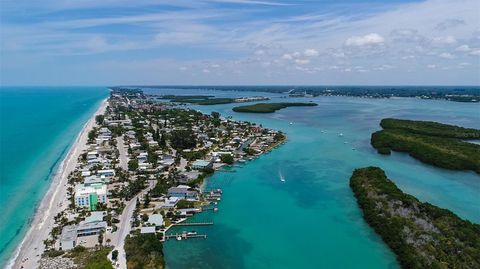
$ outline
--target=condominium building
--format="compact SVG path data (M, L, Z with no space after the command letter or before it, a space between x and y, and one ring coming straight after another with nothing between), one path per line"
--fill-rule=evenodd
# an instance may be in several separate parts
M75 188L75 205L78 207L87 207L91 210L96 210L98 203L107 203L107 188L106 184L102 183L94 183L87 186L84 184L77 184Z

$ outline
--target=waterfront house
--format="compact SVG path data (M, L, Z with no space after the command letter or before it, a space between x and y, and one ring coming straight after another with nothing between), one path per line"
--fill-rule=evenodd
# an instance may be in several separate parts
M87 187L92 185L99 184L108 183L108 181L104 180L106 179L101 177L95 176L90 176L86 178L85 179L83 183L85 187L86 186Z
M213 164L212 161L202 160L197 160L193 162L192 167L194 169L198 170L202 170L208 168L212 168Z
M154 234L156 230L156 227L154 226L150 226L148 227L143 227L140 229L140 233L143 234Z
M158 206L159 208L166 209L170 209L174 208L180 199L177 197L169 197L166 201Z
M198 178L198 177L200 173L197 171L192 171L188 172L184 172L177 175L176 174L175 181L182 184L186 184Z
M63 227L62 232L60 237L59 248L61 250L67 250L75 248L78 245L82 245L87 247L91 247L95 246L98 241L98 235L106 230L107 224L105 221L88 221L86 220L81 222L77 225L70 225ZM92 236L94 240L84 240L88 237L91 239Z
M82 221L77 227L77 238L86 236L97 235L101 233L106 230L107 224L105 221L96 222L88 222Z
M59 249L62 250L69 250L75 248L76 244L77 234L76 225L70 225L63 227L59 242Z
M176 187L172 187L168 189L168 195L171 197L176 197L181 199L190 200L197 200L198 196L198 195L197 191L193 190L189 190L191 189L190 186L184 185L179 185Z
M164 222L163 217L161 214L153 214L149 216L148 223L154 225L156 227L158 227L163 226Z

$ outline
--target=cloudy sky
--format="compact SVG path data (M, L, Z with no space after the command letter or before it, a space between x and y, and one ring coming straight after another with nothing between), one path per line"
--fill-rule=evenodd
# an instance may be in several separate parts
M0 0L0 81L2 85L70 85L171 84L229 84L364 85L480 85L480 0L435 0L419 1L345 0L159 0Z

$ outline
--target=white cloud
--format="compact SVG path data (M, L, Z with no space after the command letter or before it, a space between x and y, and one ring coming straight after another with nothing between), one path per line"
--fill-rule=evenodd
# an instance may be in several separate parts
M432 43L434 44L441 45L451 45L457 43L457 40L452 36L444 36L440 37L435 37L432 39Z
M450 53L444 52L440 54L439 55L440 58L448 59L452 59L456 58L455 56Z
M319 54L317 50L313 49L307 49L304 51L304 55L307 57L311 57L318 56Z
M461 19L447 19L442 22L438 24L437 25L435 28L437 30L443 31L448 29L451 28L466 24L465 23L465 21Z
M480 49L475 49L473 50L468 54L476 56L480 56Z
M306 59L297 59L296 58L295 63L304 65L305 64L311 63L310 62L310 60Z
M359 46L372 45L384 43L384 38L380 35L376 33L372 33L362 36L353 36L347 39L345 43L345 45L350 46Z
M284 59L288 60L292 60L293 58L294 57L290 54L285 54L281 57Z
M338 5L332 13L320 9L308 8L310 4L315 8L315 1L303 1L307 11L301 15L301 10L289 11L289 7L266 5L285 0L240 0L158 1L138 0L139 7L134 10L125 9L134 5L127 0L103 1L87 0L77 1L61 1L58 7L68 2L74 11L79 6L86 9L89 1L95 11L100 6L116 7L115 12L81 12L75 18L50 9L58 4L53 0L45 0L51 7L34 12L34 24L16 22L17 15L2 21L0 52L5 56L0 67L3 74L11 74L20 61L15 61L15 56L22 59L32 58L31 63L23 60L25 68L41 71L45 64L52 63L66 70L72 67L75 59L66 59L80 55L95 54L101 57L86 57L81 60L93 66L102 59L114 57L127 65L137 57L148 58L153 55L160 60L168 60L171 67L167 78L176 83L195 83L201 78L206 83L231 83L249 81L253 83L264 83L268 71L274 83L303 83L358 83L336 75L348 68L352 71L369 70L370 75L364 74L365 80L359 83L434 83L444 81L451 83L480 83L472 70L479 70L479 62L469 58L480 55L480 42L478 28L478 0L437 0L428 0L405 3L385 3L381 9L369 4L363 9L350 13ZM469 61L473 64L449 77L434 76L433 72L441 69L446 61L456 56L454 60L449 60L449 66L458 66L461 61ZM6 0L12 2L9 8L11 14L23 14L21 6L32 10L39 5L38 1ZM318 76L306 77L293 77L288 74L297 65L304 70L324 70ZM158 72L147 73L149 77L138 70L133 80L161 81ZM171 9L176 11L156 12L159 1L173 6L186 4L189 8ZM273 16L257 16L263 11L278 8L281 12ZM221 1L239 4L249 3L240 9L235 4L219 8L215 3ZM106 85L123 79L128 76L112 76L112 82L106 80ZM423 75L428 64L435 69L430 76ZM395 63L395 72L385 65ZM156 65L147 66L152 70L160 70ZM375 71L382 71L382 76L375 76ZM203 71L212 75L199 76ZM241 73L245 77L239 78L235 73ZM220 64L221 68L216 68L214 62ZM14 81L9 75L6 81ZM115 67L110 74L121 68ZM98 72L90 77L101 76Z
M94 36L86 42L86 46L93 51L99 52L104 50L108 48L108 44L105 38L100 36Z
M401 59L404 60L409 60L417 58L413 55L405 55L407 56L402 56Z
M465 45L462 45L458 47L455 50L457 51L464 52L468 52L472 49L468 46L470 45L463 44Z
M433 64L429 64L428 63L427 68L432 69L438 68L437 67L437 65Z

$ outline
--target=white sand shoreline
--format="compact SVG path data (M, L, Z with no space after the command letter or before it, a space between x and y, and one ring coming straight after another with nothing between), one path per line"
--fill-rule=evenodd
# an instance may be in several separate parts
M37 268L40 259L44 249L43 240L47 238L54 224L54 216L67 207L68 203L67 198L67 191L66 187L68 174L76 168L79 155L87 148L86 145L88 138L88 133L95 125L95 116L99 114L103 114L106 108L108 98L103 100L98 108L83 127L72 146L55 173L48 190L35 210L34 216L29 228L23 239L6 265L6 269L28 268Z

